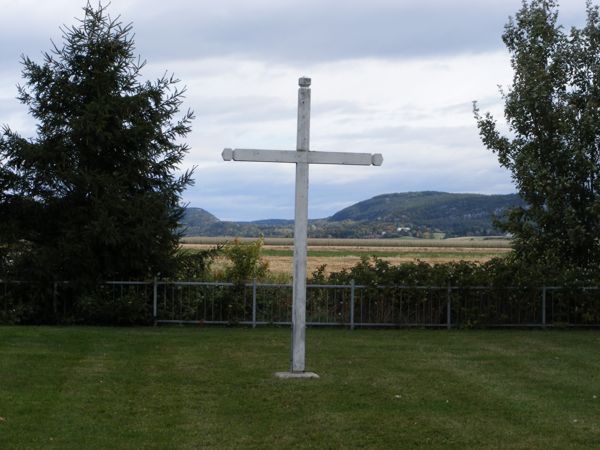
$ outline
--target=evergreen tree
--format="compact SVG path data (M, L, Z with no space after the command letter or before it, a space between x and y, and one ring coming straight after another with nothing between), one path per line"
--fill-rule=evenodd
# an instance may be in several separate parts
M102 279L125 279L149 277L158 273L168 275L174 271L179 237L178 222L184 211L179 202L181 193L191 182L192 171L175 174L189 147L179 141L188 134L193 116L189 110L177 119L185 89L177 89L178 80L165 76L153 82L140 80L143 64L134 54L132 27L110 17L104 6L92 7L88 2L82 20L75 26L62 28L64 43L45 54L42 65L23 57L23 76L26 82L18 88L18 98L37 122L37 137L25 139L5 125L0 136L0 235L5 263L18 268L16 276L23 277L93 282Z
M483 143L497 154L500 164L510 170L520 195L529 206L514 209L503 224L504 229L513 234L516 258L530 267L538 267L548 276L569 272L585 277L590 275L600 267L600 25L598 7L587 2L587 23L582 29L572 28L568 34L558 23L558 3L553 0L525 0L521 9L506 25L503 40L509 50L514 76L512 86L503 94L505 116L509 131L506 137L490 114L481 115L475 104L475 113Z

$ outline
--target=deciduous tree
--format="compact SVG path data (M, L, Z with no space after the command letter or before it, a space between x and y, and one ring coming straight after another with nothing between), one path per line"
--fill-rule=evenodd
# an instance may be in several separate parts
M497 155L501 165L509 169L520 194L528 205L512 210L502 227L513 234L517 260L542 269L544 273L554 276L571 270L582 276L596 271L600 264L600 24L598 7L587 2L587 20L584 27L566 32L558 21L558 3L553 0L526 0L517 14L506 25L503 40L510 54L514 75L512 85L503 93L505 118L508 129L504 131L490 113L482 115L475 104L475 114L483 143Z

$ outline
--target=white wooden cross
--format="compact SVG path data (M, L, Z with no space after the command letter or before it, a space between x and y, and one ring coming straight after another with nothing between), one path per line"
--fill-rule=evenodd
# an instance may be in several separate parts
M306 315L307 230L308 224L308 169L310 164L370 165L381 166L383 159L381 154L309 151L310 125L310 107L311 93L310 88L311 78L299 78L298 103L297 139L296 151L282 150L234 149L227 148L223 150L222 156L225 161L296 163L295 206L293 296L291 368L290 372L281 373L277 375L287 377L304 376L317 376L311 373L305 373L305 337Z

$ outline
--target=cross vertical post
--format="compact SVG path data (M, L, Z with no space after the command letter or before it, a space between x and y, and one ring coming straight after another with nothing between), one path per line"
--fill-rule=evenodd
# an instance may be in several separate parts
M383 161L382 154L338 152L310 151L310 133L311 79L304 77L299 78L298 103L297 142L296 151L286 150L239 149L225 148L221 154L225 161L296 163L295 202L293 291L291 361L290 372L278 372L274 375L280 378L318 378L317 374L305 371L306 300L307 256L308 210L308 174L309 164L381 166Z
M308 186L309 164L305 162L296 162L295 204L294 247L293 303L292 308L292 333L291 372L305 372L305 341L306 319L306 272L307 250L308 212ZM309 152L310 140L310 103L311 97L310 86L311 82L310 78L300 78L298 93L297 145L297 152Z

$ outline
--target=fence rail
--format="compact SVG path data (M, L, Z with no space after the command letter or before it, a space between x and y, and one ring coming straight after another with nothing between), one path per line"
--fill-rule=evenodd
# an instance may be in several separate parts
M340 326L352 329L360 327L429 327L442 328L465 327L583 327L600 326L600 288L547 286L537 288L478 286L367 286L352 283L345 285L322 285L308 284L307 289L307 326ZM36 309L39 317L51 317L54 322L63 323L76 316L92 322L116 310L124 310L123 315L134 313L156 324L240 324L254 327L267 324L280 325L291 325L292 289L291 284L206 282L190 281L110 281L102 284L94 295L77 296L72 285L66 282L55 282L51 286L13 281L0 280L0 324L16 312L35 317Z

